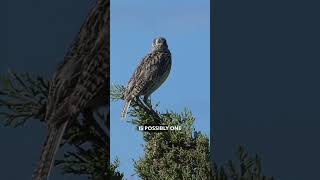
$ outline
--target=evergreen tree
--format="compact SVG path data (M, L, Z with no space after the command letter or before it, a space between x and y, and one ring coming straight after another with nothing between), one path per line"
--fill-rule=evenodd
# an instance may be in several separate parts
M129 122L136 126L153 125L158 125L181 126L183 129L176 131L141 131L145 142L144 149L145 153L144 156L137 160L134 165L137 175L142 179L150 180L157 179L166 179L170 180L181 179L199 179L204 180L208 179L219 180L271 180L274 178L262 175L261 160L258 155L253 157L248 157L248 153L243 146L239 146L238 153L238 161L228 161L227 165L219 167L215 164L210 164L209 140L207 136L195 130L193 125L195 120L191 112L186 110L180 114L173 111L169 111L162 113L156 110L158 103L151 109L144 105L140 99L136 98L131 104L132 108L128 113L132 120ZM123 99L123 94L126 87L116 85L111 88L111 99L115 101ZM153 103L149 100L149 106Z
M186 110L181 113L170 111L162 113L157 110L158 104L154 105L153 109L148 109L138 98L131 103L132 107L128 114L132 118L131 123L136 126L145 125L163 125L180 126L183 128L179 131L164 131L158 132L142 131L145 143L144 147L145 155L134 162L134 167L137 174L141 179L202 179L225 180L273 180L273 178L263 175L261 159L258 155L252 157L248 155L247 151L244 146L239 146L236 161L229 161L224 165L210 164L209 140L207 136L195 130L193 125L195 120L191 112ZM108 149L109 127L106 126L109 116L98 112L84 111L74 123L70 125L63 139L62 146L68 147L64 154L64 158L56 161L55 165L60 167L64 173L85 176L94 180L103 180L112 177L111 179L123 179L123 174L118 171L119 161L117 160L109 164L109 153ZM0 92L0 121L3 126L12 127L17 127L33 121L40 121L45 124L44 119L48 90L51 83L40 76L32 76L28 74L22 74L10 73L10 75L1 77ZM114 100L121 100L124 89L124 86L113 86L111 92L111 98Z

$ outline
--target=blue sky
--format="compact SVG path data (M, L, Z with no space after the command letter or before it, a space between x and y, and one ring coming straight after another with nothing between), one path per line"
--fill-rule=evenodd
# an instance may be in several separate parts
M210 130L210 13L209 0L194 1L190 0L180 1L171 1L167 0L157 1L142 0L138 1L122 0L120 1L111 1L111 83L126 85L134 70L142 58L150 51L152 40L158 36L162 36L166 38L172 54L173 62L171 72L167 80L151 97L154 103L160 101L159 111L172 110L180 113L185 108L191 110L196 118L195 129L201 131L209 136ZM136 131L134 126L121 120L120 115L123 105L123 101L111 103L111 159L119 158L121 165L119 170L125 173L126 178L131 179L139 179L134 175L133 162L143 155L143 143L142 134Z

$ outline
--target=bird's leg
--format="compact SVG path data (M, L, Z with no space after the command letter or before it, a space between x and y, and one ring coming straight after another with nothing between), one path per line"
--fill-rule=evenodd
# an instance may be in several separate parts
M137 99L140 105L147 109L147 110L151 110L148 104L149 103L146 103L144 99L142 100L138 97Z
M160 123L161 121L161 119L157 113L157 112L152 109L152 108L150 109L148 105L145 104L147 103L142 102L140 98L138 97L136 97L136 103L144 109L144 111L148 112L154 116Z
M148 102L148 97L150 97L146 95L145 97L144 95L143 101L146 106L151 110L153 109L152 106L152 104Z
M144 100L143 101L139 98L141 97L136 97L136 102L140 105L148 109L149 111L149 108L147 104L146 104Z
M136 97L136 102L140 105L144 107L146 107L146 105L141 101L140 97Z

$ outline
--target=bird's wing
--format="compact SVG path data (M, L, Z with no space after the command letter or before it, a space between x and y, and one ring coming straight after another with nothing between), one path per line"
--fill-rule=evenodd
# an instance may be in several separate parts
M131 99L133 95L134 97L138 95L140 92L140 90L136 87L138 83L140 86L144 86L143 82L140 80L144 79L145 69L145 68L147 65L148 61L154 57L154 53L149 53L141 60L133 74L130 79L127 86L126 90L124 94L124 100Z
M131 97L135 97L146 90L146 88L150 87L156 81L161 80L158 78L162 77L165 72L166 68L171 64L171 58L170 61L169 60L163 58L170 58L169 54L156 52L154 52L149 54L141 61L129 82L125 93L125 100L126 98L130 99Z
M102 0L98 2L101 3L98 16L99 15L101 19L100 23L91 24L93 25L95 30L99 29L98 33L90 32L89 36L93 36L92 38L94 40L83 61L81 73L79 79L79 83L76 84L75 89L71 95L71 104L72 112L77 112L83 110L96 96L101 94L101 90L103 95L109 94L108 90L103 88L109 87L109 75L108 73L110 69L109 65L110 53L110 49L108 45L110 43L110 39L108 31L110 21L108 13L109 15L109 1Z
M49 91L47 110L46 114L46 118L45 118L48 123L54 123L56 122L52 122L52 117L56 114L58 109L64 104L66 104L68 97L73 90L73 87L77 84L79 77L80 73L79 75L80 66L79 61L69 61L65 66L61 68L55 76L51 83Z
M93 98L102 91L106 93L102 93L104 94L108 93L108 89L104 89L108 83L108 78L109 80L108 74L109 66L105 58L108 54L107 49L107 45L102 44L95 49L94 48L91 54L92 56L92 61L87 61L83 70L79 78L80 82L75 87L75 89L71 95L70 103L71 107L71 112L77 112L83 110L83 108L87 107ZM101 40L101 43L105 43L105 40Z
M132 87L130 85L134 83L137 78L138 77L142 76L144 72L144 67L147 65L148 61L154 57L154 53L148 53L140 62L137 67L129 81L130 86L129 84L128 87Z
M50 174L50 170L53 164L55 155L58 149L66 127L70 122L74 118L85 108L88 108L88 105L92 103L93 98L99 94L105 94L100 92L108 85L109 59L109 34L107 30L109 26L109 1L103 0L98 0L95 6L91 11L86 21L79 32L70 52L66 56L64 63L60 67L51 83L49 93L46 117L49 129L49 133L44 147L42 153L38 168L34 176L34 180L45 180ZM105 90L106 93L108 92L106 88Z
M64 114L56 111L62 108L68 108L72 102L72 101L80 101L73 105L73 107L80 106L72 111L75 115L85 107L93 97L100 92L101 88L106 87L108 76L108 68L109 50L108 46L110 39L107 31L110 19L109 18L109 1L99 0L91 11L86 21L79 32L71 50L67 54L63 64L60 67L51 84L49 92L46 119L49 120L58 118L58 114Z

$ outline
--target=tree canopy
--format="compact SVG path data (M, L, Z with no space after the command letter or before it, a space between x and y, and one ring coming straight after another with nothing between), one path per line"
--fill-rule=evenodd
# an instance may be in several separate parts
M159 125L182 126L181 130L175 131L163 131L159 132L143 131L137 131L137 133L143 133L144 145L144 155L134 162L134 169L137 175L142 179L202 179L225 180L273 180L274 178L263 174L261 158L257 155L250 155L244 146L239 146L236 152L236 160L230 160L222 165L218 165L210 161L210 157L214 153L210 153L209 142L209 138L200 132L195 130L194 125L195 119L189 109L179 113L169 110L165 112L159 112L157 108L159 104L154 104L149 100L149 105L153 104L153 108L151 109L144 105L140 99L135 99L131 104L132 107L128 113L131 119L130 123L135 126L148 125ZM63 173L85 176L93 180L116 179L123 179L124 174L117 170L121 163L117 160L109 164L109 128L106 121L109 121L108 110L103 113L99 111L93 112L86 110L71 124L63 138L62 146L67 146L63 159L56 160L55 165L61 168ZM22 126L26 123L40 122L45 124L44 118L48 92L51 82L40 76L33 76L29 74L19 74L11 72L9 74L1 77L0 88L0 121L3 126L10 127L17 127ZM111 100L116 101L123 99L124 86L116 85L111 88Z

